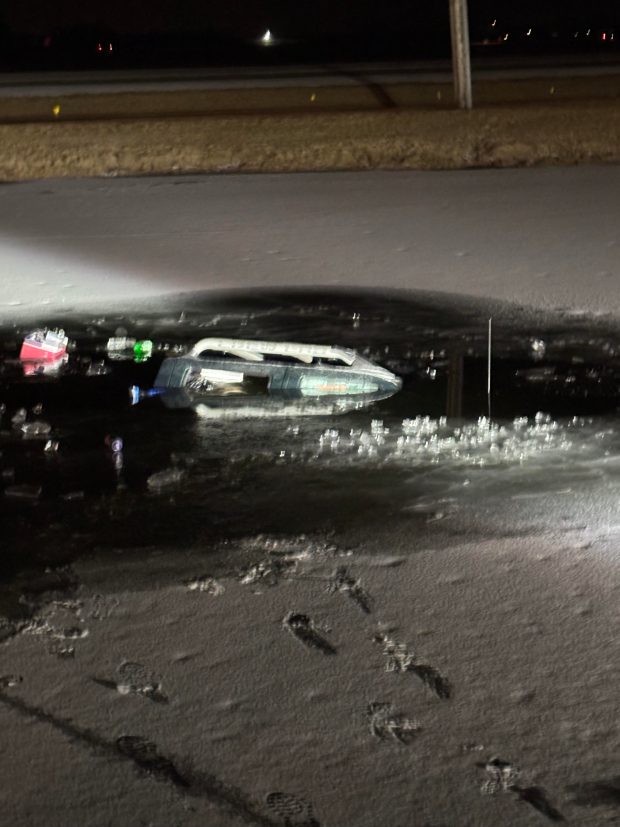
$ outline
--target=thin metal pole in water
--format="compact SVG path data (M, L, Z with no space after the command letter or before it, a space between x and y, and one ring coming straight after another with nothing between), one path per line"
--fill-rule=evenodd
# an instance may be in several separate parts
M488 321L488 350L487 373L487 392L488 414L489 423L491 418L491 368L492 346L492 316Z

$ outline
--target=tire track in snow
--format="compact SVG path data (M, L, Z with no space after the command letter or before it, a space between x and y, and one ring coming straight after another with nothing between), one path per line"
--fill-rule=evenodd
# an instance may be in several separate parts
M99 754L107 755L115 759L128 761L143 775L172 785L185 796L204 799L248 823L262 827L281 827L282 821L272 819L261 812L259 805L240 789L226 784L211 773L181 771L173 759L159 752L155 744L140 736L126 735L111 741L92 730L78 726L68 720L58 717L15 696L11 696L0 690L0 701L23 717L47 724L63 734L69 741ZM317 821L313 827L320 827Z

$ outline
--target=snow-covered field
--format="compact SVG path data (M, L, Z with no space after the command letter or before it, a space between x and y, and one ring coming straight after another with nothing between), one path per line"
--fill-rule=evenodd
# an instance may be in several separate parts
M603 825L617 818L617 689L619 665L617 532L600 536L584 530L450 544L443 549L423 547L414 535L392 533L387 526L372 532L366 544L351 551L310 537L250 538L267 563L236 578L211 578L206 550L154 552L136 565L122 557L75 565L78 587L70 597L49 593L42 601L34 620L2 646L2 809L7 825L225 825L239 823L278 825L411 826L535 825L564 819L576 824Z
M416 459L391 438L376 451L376 463L409 466L411 488L401 492L397 514L363 522L383 491L373 491L372 455L358 465L363 500L352 524L327 535L319 511L311 531L237 536L216 549L209 539L186 548L152 547L139 556L126 552L120 536L115 554L84 558L28 595L33 616L19 623L0 620L0 726L4 735L0 759L0 822L15 827L223 827L240 823L297 827L526 827L561 821L592 827L618 821L620 802L618 683L620 673L617 439L580 458L559 439L550 464L541 471L539 454L511 459L478 498L431 500L416 488ZM3 245L0 262L3 312L43 317L46 312L203 289L325 285L415 289L510 301L575 314L618 316L619 170L615 167L438 173L391 173L30 183L0 188ZM442 520L441 542L431 542L420 521ZM348 461L347 451L326 448L324 462ZM468 517L450 519L455 503ZM603 443L595 431L585 447ZM256 498L269 499L257 480Z
M597 314L619 312L620 242L620 167L610 165L535 169L349 173L293 175L243 175L41 181L0 186L0 310L6 315L22 310L38 312L63 307L157 296L166 293L226 288L334 286L396 288L445 292Z

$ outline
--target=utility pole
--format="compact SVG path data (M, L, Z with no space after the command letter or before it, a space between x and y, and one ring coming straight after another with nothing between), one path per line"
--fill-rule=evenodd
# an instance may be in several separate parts
M467 0L449 0L454 84L456 101L460 109L472 109L471 71L469 34L467 8Z

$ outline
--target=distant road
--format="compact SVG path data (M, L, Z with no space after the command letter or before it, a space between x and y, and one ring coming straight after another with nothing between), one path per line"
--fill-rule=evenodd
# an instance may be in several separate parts
M438 110L455 108L450 61L415 63L351 64L316 66L254 67L160 70L121 70L16 74L0 74L0 124L160 119L253 114L282 114L410 109ZM519 106L618 100L620 96L620 62L613 62L609 56L570 57L476 60L473 64L474 107Z
M264 89L356 86L372 84L380 85L446 83L451 82L451 66L449 60L405 63L333 64L322 66L252 67L80 71L72 72L0 73L0 97L34 97L46 95L171 91ZM620 75L620 56L571 56L475 59L473 63L473 80L523 80L539 78L583 78Z

